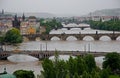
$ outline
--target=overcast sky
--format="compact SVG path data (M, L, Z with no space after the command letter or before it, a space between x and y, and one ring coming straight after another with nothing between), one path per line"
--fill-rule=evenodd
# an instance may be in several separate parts
M46 12L56 14L67 14L80 15L84 15L90 12L92 12L96 10L107 9L116 8L120 8L120 0L0 0L0 10L4 9L5 11L10 12L18 12L16 13L21 12Z

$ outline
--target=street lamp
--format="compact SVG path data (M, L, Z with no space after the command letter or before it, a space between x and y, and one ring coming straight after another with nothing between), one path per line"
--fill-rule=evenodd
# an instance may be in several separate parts
M84 51L86 54L86 45L84 45Z
M47 41L46 43L46 53L47 51Z
M42 44L40 44L40 50L42 53Z
M90 52L90 42L88 45L88 52Z

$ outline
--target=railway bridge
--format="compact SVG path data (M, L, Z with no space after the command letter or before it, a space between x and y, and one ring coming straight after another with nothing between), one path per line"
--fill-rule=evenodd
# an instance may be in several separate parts
M5 52L0 52L0 59L8 59L6 58L14 54L23 54L30 55L39 59L49 58L50 56L54 56L56 51L21 51L16 53L12 51L3 51ZM76 51L57 51L59 55L65 55L78 56L83 56L87 54L91 54L95 57L102 56L106 55L108 52L90 52Z

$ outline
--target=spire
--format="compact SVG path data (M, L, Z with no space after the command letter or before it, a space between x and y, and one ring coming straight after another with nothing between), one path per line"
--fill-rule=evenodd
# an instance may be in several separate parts
M12 23L13 27L20 29L20 21L18 20L17 13L14 17L14 19Z
M2 14L4 14L4 10L2 8Z
M24 21L25 20L25 16L23 12L22 20Z
M15 21L19 20L17 18L17 13L14 18Z
M92 13L90 11L90 20L92 20Z

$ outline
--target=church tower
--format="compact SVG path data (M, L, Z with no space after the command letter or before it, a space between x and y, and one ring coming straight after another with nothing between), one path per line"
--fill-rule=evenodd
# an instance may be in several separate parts
M2 14L4 14L4 10L2 8Z
M16 29L20 29L20 20L18 20L17 15L18 14L16 14L12 23L13 27L18 28Z
M23 12L22 21L25 21L25 16Z

